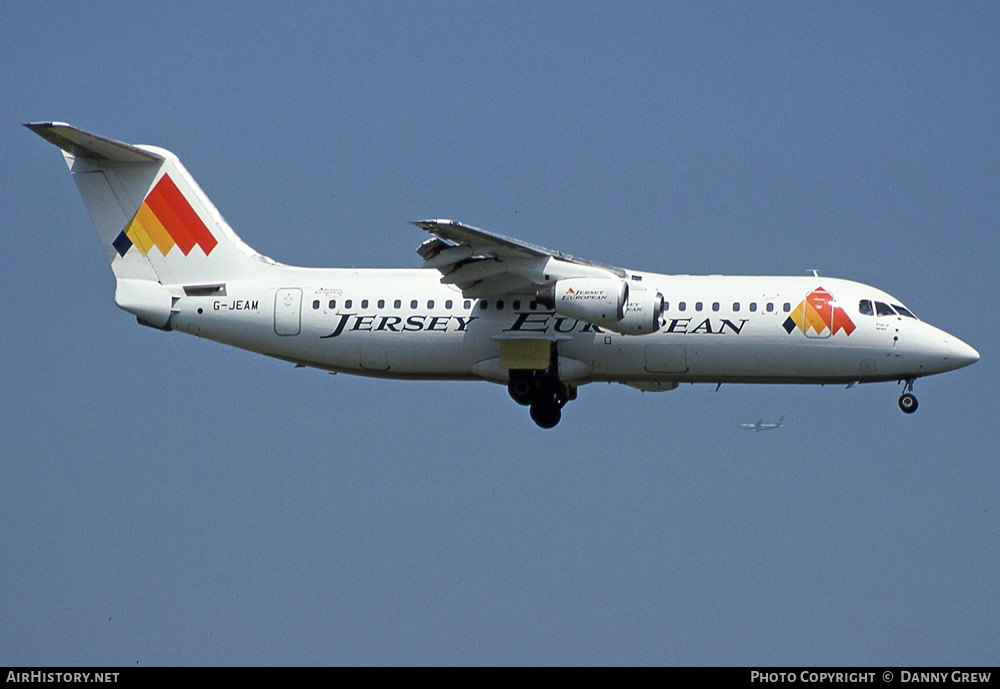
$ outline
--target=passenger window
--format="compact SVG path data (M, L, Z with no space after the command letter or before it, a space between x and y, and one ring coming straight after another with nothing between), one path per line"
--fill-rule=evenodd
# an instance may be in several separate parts
M768 302L766 306L766 310L769 314L770 313L774 311L774 303L772 302Z
M696 302L695 306L695 310L699 312L702 311L703 305L703 303L699 301L700 302Z
M496 304L497 311L498 310L502 310L504 307L504 301L502 300L498 300Z
M488 300L484 300L479 301L481 310L487 310L488 308Z
M874 312L871 300L864 299L859 302L859 311L861 315L871 316L874 315Z
M361 303L361 308L363 309L367 309L368 307L369 302L367 299L363 299Z
M678 310L682 312L686 311L686 302L682 301L678 303Z
M463 308L467 310L471 309L471 301L469 300L464 300L464 303Z
M395 300L394 301L394 308L396 309L400 309L401 307L401 300L397 299Z
M328 304L328 308L332 310L336 308L336 300L330 300Z
M756 302L751 302L749 308L750 312L756 312L757 308L757 306Z
M313 308L314 310L318 310L320 306L320 301L318 300L314 300L313 303Z
M416 300L411 300L410 304L410 308L414 310L418 308L418 301Z
M515 310L520 310L521 306L521 304L520 300L514 300L512 307Z
M791 307L790 303L786 302L785 302L782 307L784 312L786 313L790 312L791 308Z
M916 319L916 316L909 310L902 306L897 304L893 304L892 306L898 314L907 317Z
M453 301L451 300L446 300L445 305L446 310L451 310L453 307Z
M533 300L529 302L529 309L533 311L534 310L536 310L538 306L537 301Z
M384 299L380 299L377 303L378 308L380 309L384 308L385 304L385 300Z
M663 305L663 310L664 312L669 311L669 302L667 302L665 301Z
M718 312L720 309L720 303L718 302L713 302L712 307L713 312Z
M428 310L430 310L434 308L434 301L432 300L428 300L427 305Z
M353 304L352 300L349 299L345 301L345 308L350 309L352 308L352 304Z
M880 302L875 301L876 312L878 316L889 316L896 315L894 311L887 304Z
M733 311L735 312L739 312L741 307L739 302L734 302L733 305Z

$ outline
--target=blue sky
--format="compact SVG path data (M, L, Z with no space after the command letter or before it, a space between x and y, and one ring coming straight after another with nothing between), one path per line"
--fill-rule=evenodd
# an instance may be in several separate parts
M363 664L993 664L1000 660L1000 544L996 316L1000 207L1000 7L995 3L554 3L505 3L141 4L8 3L0 49L2 276L7 306L2 342L0 529L0 663L19 665ZM976 366L917 382L920 411L901 415L893 383L858 387L692 386L650 395L617 385L585 386L556 431L539 431L500 385L387 382L314 372L193 338L139 327L113 304L113 278L82 203L57 151L19 124L50 119L176 152L244 241L281 262L316 266L416 267L423 234L406 221L444 216L601 262L670 273L805 274L810 269L875 285L981 351ZM785 430L742 434L736 424L784 415Z

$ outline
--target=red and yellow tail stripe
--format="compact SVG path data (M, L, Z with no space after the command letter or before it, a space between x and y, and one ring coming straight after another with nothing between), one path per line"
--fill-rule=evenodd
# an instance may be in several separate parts
M176 245L186 257L195 246L199 246L207 257L219 243L169 176L164 174L148 195L133 217L112 244L121 257L134 245L145 257L155 246L164 257Z

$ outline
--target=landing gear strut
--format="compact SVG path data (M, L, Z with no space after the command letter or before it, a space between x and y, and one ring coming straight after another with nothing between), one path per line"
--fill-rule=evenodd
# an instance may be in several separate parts
M910 378L905 381L903 392L899 398L898 403L900 410L907 414L912 414L918 409L918 401L912 391L913 387L914 379Z
M567 386L558 379L558 356L556 343L552 343L549 368L542 370L511 370L508 391L511 397L519 404L530 407L530 417L540 427L546 429L552 428L558 424L561 419L561 409L567 402L576 398L576 388Z

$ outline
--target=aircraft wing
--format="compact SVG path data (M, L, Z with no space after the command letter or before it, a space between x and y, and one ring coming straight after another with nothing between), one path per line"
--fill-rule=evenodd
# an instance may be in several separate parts
M623 269L596 263L490 232L451 220L423 220L412 223L434 236L421 244L417 251L423 260L423 267L437 269L442 275L441 283L457 285L466 297L475 298L517 293L529 293L554 280L570 277L627 277Z

